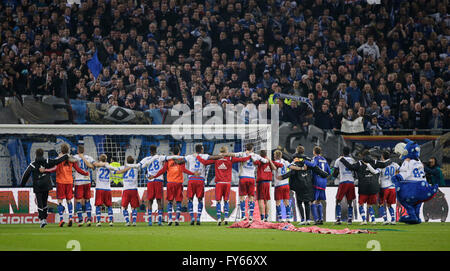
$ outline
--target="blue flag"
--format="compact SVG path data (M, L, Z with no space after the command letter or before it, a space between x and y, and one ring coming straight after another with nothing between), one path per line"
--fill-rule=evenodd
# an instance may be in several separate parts
M102 65L98 59L97 50L96 50L93 56L90 60L87 61L87 64L89 69L92 73L94 76L96 80L102 70Z

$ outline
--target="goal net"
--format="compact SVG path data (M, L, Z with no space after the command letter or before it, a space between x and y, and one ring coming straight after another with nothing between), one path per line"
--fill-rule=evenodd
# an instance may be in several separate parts
M6 125L0 125L1 132L0 137L0 186L6 186L17 185L27 165L35 159L35 150L42 147L47 158L56 157L62 144L69 144L72 154L76 154L78 144L84 144L85 154L90 156L96 160L103 153L107 154L109 161L116 166L124 164L128 156L132 156L135 161L140 161L145 157L150 156L150 146L155 144L158 148L158 154L170 155L172 146L178 146L181 150L181 155L187 155L195 152L195 145L202 144L206 153L217 154L222 146L226 145L231 153L245 150L245 145L252 142L256 152L265 149L270 157L272 148L271 133L271 125L263 124L206 125L71 125ZM140 187L145 186L146 182L144 169L138 177ZM113 182L120 186L120 176L113 176ZM237 185L238 179L234 170L232 184ZM213 173L208 175L208 183L213 183L214 179ZM94 179L96 174L90 174Z

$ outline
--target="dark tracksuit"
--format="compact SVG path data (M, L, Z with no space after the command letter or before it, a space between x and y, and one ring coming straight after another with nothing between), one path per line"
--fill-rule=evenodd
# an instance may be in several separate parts
M40 173L39 168L42 167L47 168L45 169L51 168L62 162L66 161L68 158L67 154L59 158L55 159L46 159L42 157L36 157L35 161L29 164L27 168L22 177L21 186L24 187L28 181L29 177L32 176L33 186L33 192L35 193L38 209L38 215L40 220L47 218L47 210L48 194L51 189L52 191L53 185L50 176L49 172Z
M358 194L369 195L378 194L380 187L379 181L378 179L378 175L373 174L361 160L351 165L346 159L339 160L349 169L356 172L358 181Z
M321 174L329 175L317 167L310 167L308 166L307 170L291 170L285 174L281 176L282 179L289 178L289 183L290 189L294 191L296 195L296 202L300 212L301 218L305 220L310 220L310 202L314 201L314 197L313 180L311 170L318 174L323 173ZM308 158L304 156L296 156L294 165L301 167L305 166L305 161L308 161ZM303 210L303 204L305 208ZM316 172L319 171L320 173Z

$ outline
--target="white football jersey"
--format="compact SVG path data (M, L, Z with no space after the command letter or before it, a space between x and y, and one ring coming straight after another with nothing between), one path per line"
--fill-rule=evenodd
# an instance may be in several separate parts
M206 179L206 166L201 163L197 159L196 157L199 156L204 160L208 160L210 155L206 154L199 154L195 153L190 155L185 156L186 165L186 169L193 172L199 171L201 175L197 176L192 175L189 177L193 176L197 178L202 177L200 178Z
M338 180L339 178L339 183L348 182L352 182L354 183L355 181L353 173L350 169L346 168L344 164L339 159L335 161L335 167L339 169L339 173ZM351 164L355 163L355 161L353 158L349 157L344 157L340 159L345 159Z
M90 175L85 176L81 174L79 174L76 170L75 172L74 185L79 185L90 184L91 180ZM87 172L89 172L89 169L81 157L77 154L72 157L78 160L78 166L83 170ZM91 164L95 162L95 161L91 156L85 155L84 156L85 160L86 160L91 163Z
M247 161L239 163L239 177L240 179L245 178L249 178L256 179L256 167L253 162L256 161L261 161L262 163L266 163L269 161L257 154L253 153L241 152L235 153L236 158L237 157L246 157L250 155L252 157Z
M164 162L170 159L175 158L184 158L181 156L172 156L160 155L156 154L156 155L146 157L143 159L138 163L140 168L146 168L146 175L147 177L157 175L158 171L162 169L164 165ZM162 180L162 176L161 176L157 178L159 179L157 180ZM149 181L153 181L156 179L151 179L153 180L147 180Z
M405 160L399 170L399 174L402 176L405 181L426 181L424 169L422 162L416 160L410 159L412 160Z
M130 168L129 170L124 173L123 174L123 188L124 190L133 189L137 189L138 185L138 168ZM119 170L121 170L129 166L130 165L127 165L119 167Z
M98 167L96 170L96 189L110 190L111 189L110 178L111 174L114 174L114 171L118 170L118 168L113 167L108 164L106 166L102 167Z
M284 179L282 180L278 180L277 177L285 174L288 172L288 168L290 164L289 162L281 158L281 159L274 161L284 165L281 167L277 168L277 169L275 173L275 184L274 182L275 187L285 185L289 183L289 178Z
M394 188L394 184L392 183L391 178L395 175L397 171L400 167L397 163L393 162L386 167L382 169L380 169L380 174L379 179L381 184L381 188Z

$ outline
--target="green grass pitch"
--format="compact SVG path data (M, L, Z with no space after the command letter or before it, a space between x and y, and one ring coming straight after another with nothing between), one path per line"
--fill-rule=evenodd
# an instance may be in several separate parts
M95 223L90 227L79 227L75 224L70 228L65 225L62 229L56 224L50 224L42 230L38 225L0 225L0 251L68 251L73 249L69 240L76 240L79 244L79 249L83 251L228 251L369 251L375 248L369 245L375 240L379 244L378 248L382 251L450 251L450 223L441 223L424 223L417 225L398 224L394 225L360 225L356 222L352 225L335 225L328 223L320 227L342 229L347 227L353 229L369 229L377 232L373 234L360 234L338 235L291 232L269 229L231 229L223 225L219 227L214 223L203 223L199 226L192 226L187 223L180 223L180 226L154 225L150 227L144 223L140 223L135 227L127 227L122 223L116 223L111 227L105 223L100 227L95 227Z

